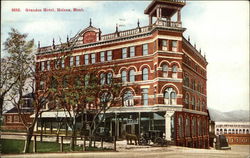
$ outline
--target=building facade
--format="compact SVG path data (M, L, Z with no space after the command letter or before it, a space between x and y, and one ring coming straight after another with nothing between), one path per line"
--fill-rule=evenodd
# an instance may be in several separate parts
M215 131L216 135L225 135L229 144L250 144L250 122L216 122L215 125Z
M206 89L207 71L206 66L208 64L205 57L182 35L186 29L182 27L181 16L181 9L186 5L185 1L177 0L154 0L149 5L144 12L149 18L149 25L141 27L139 21L136 28L123 31L119 31L117 26L114 33L108 34L102 34L101 29L93 27L91 21L89 26L62 44L49 46L47 47L39 47L36 57L37 63L37 73L43 76L52 69L56 69L56 58L62 54L61 48L64 44L64 53L68 53L72 54L61 61L61 69L74 66L76 68L85 66L98 68L100 77L107 81L110 74L114 77L122 79L125 88L121 91L122 102L119 106L111 107L107 113L113 116L109 121L108 127L111 134L121 137L126 133L130 133L139 135L150 130L158 130L164 132L166 140L173 141L175 145L202 148L208 148L209 144L209 135L208 131L209 121L209 117L207 111L207 93ZM46 83L42 80L37 81L38 89ZM175 14L177 18L176 21L171 20ZM111 68L115 65L117 70Z
M3 125L1 128L1 129L6 130L26 130L26 128L23 124L21 120L20 116L16 107L13 107L13 108L9 110L5 113L3 115L4 118ZM33 118L29 117L34 113L34 109L32 103L33 99L31 95L33 95L30 93L26 95L25 95L22 97L23 101L22 107L20 109L20 113L22 114L23 120L29 123L31 123Z

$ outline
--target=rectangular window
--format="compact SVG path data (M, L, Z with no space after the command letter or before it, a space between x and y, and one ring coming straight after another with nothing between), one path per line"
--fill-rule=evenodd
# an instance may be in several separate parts
M149 105L148 104L148 89L147 88L143 88L142 91L142 104L145 106Z
M135 47L130 47L130 57L134 57L135 55Z
M45 62L41 62L41 71L44 71L45 69Z
M87 53L84 57L85 61L85 65L88 65L89 63L89 55Z
M14 122L19 122L19 116L14 116Z
M122 48L122 59L123 59L127 58L127 48Z
M175 40L173 41L172 42L172 51L177 51L177 41Z
M112 51L107 51L107 61L111 61L112 59Z
M12 116L7 116L7 121L8 123L12 122Z
M167 40L162 40L162 50L167 50Z
M79 66L80 64L80 56L76 56L76 66Z
M91 54L91 62L93 65L96 61L96 59L95 54Z
M70 58L70 66L71 68L74 64L74 57L72 55Z
M147 55L148 53L148 44L143 44L143 55Z
M47 61L47 70L50 70L50 61Z
M105 61L105 52L100 52L100 61L103 62Z

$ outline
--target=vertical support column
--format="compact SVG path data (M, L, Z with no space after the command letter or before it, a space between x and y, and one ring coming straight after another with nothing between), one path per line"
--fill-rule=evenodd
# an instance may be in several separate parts
M46 119L44 122L44 132L46 135Z
M66 132L66 136L68 136L68 125L66 123L65 127L66 126L65 128Z
M37 135L34 135L33 146L33 152L36 153L37 151L36 136Z
M169 141L171 141L171 118L174 114L174 111L166 111L165 118L165 139Z
M156 13L157 20L159 20L160 16L160 8L158 7L157 6Z
M117 120L117 136L119 139L120 135L120 122L121 121Z
M53 129L52 124L53 124L51 120L50 123L50 133L52 134Z
M149 15L149 25L152 25L152 16Z
M169 26L170 28L171 24L171 18L169 17L167 17L167 26ZM169 51L169 46L168 49ZM168 41L168 43L169 43L169 42Z
M113 137L114 147L114 151L116 151L116 136Z
M177 21L180 25L181 23L181 13L180 9L178 9L177 14Z
M114 135L116 139L117 135L117 130L118 132L117 127L118 127L117 124L117 113L115 113L115 134Z
M155 129L154 117L154 113L153 111L151 117L152 125L151 123L152 127L152 130L156 130Z
M83 151L86 151L86 136L84 136L83 141Z
M159 18L162 19L162 8L159 8Z
M63 152L63 136L61 136L60 151Z
M139 136L140 138L141 134L141 112L139 112L138 115L138 127L139 129L138 128Z
M101 138L101 148L103 151L103 138Z
M112 117L110 120L110 130L111 136L113 136L112 127Z
M40 119L41 121L41 125L40 138L40 142L42 142L43 136L43 123L42 119Z
M35 124L34 127L34 131L37 132L38 130L38 125L37 125L39 120L40 119L38 119Z

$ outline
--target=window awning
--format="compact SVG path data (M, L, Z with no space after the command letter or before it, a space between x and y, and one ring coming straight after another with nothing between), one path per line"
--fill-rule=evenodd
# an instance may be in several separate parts
M45 111L47 112L42 112L41 117L42 118L59 118L70 117L70 115L68 111ZM34 114L29 117L34 118L35 114ZM72 116L73 114L72 110L71 112L70 112ZM39 117L40 119L40 116Z

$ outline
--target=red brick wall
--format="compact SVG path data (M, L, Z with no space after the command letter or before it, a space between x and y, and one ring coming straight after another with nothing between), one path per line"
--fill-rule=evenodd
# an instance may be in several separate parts
M225 134L225 135L227 139L229 144L246 144L250 145L250 134Z
M4 130L24 130L26 129L22 122L21 121L21 120L18 114L14 114L14 113L12 114L4 114L4 122L2 127L0 127ZM25 120L26 124L27 122L30 123L31 123L33 119L29 117L32 115L30 114L24 114L23 116ZM18 121L14 121L14 117L19 117L19 120ZM11 119L11 121L9 122L7 121L7 117L10 117Z

